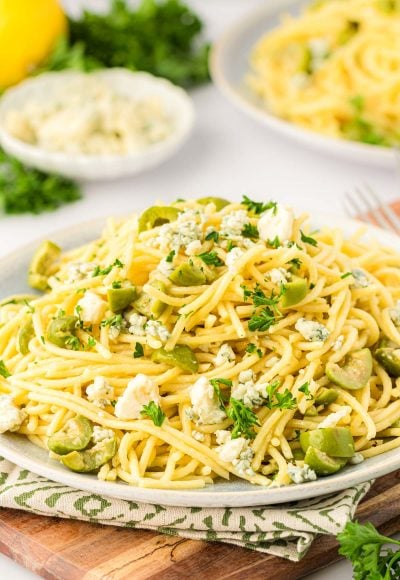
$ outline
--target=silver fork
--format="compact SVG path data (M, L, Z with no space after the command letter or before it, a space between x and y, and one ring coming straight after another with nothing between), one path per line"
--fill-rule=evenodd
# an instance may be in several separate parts
M400 218L390 206L382 200L376 192L367 184L362 187L358 187L352 192L345 193L345 206L346 212L352 217L357 217L374 225L378 224L380 227L394 231L396 234L400 234Z

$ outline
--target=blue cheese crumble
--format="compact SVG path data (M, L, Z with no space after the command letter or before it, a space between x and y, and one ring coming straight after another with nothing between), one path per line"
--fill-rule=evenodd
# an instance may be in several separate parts
M288 473L293 483L297 484L301 484L303 483L317 480L317 475L314 470L313 470L306 464L302 467L292 464L288 464Z
M232 348L227 344L222 344L214 360L214 363L216 367L221 366L226 363L229 362L233 362L236 360L236 356Z
M351 288L359 289L360 288L365 288L369 286L370 286L370 281L366 273L362 269L356 268L351 271L352 277L353 275L354 282L351 286Z
M26 417L26 412L20 409L14 404L13 397L9 395L0 395L0 433L4 433L7 431L14 431L18 430L21 426Z
M207 378L203 376L198 379L191 387L189 393L192 407L187 410L187 416L192 420L199 425L205 424L213 424L221 422L226 417L226 413L221 408L213 387Z
M242 477L246 476L251 477L255 475L255 473L251 467L251 463L254 455L253 451L249 445L249 441L242 437L232 439L230 431L225 430L216 430L216 440L218 447L214 449L220 456L221 460L227 463L231 463L238 475Z
M281 243L290 240L292 236L293 230L294 217L293 210L290 208L277 204L275 208L271 208L263 213L260 218L257 225L258 230L261 240L266 241L278 238Z
M306 320L305 318L301 318L296 321L295 328L307 341L313 342L316 341L325 341L329 337L330 333L328 329L322 324L314 321Z
M98 407L103 408L110 404L111 400L114 399L115 394L114 389L103 376L97 376L92 384L89 385L86 389L86 393L88 400Z
M242 241L243 238L242 233L244 226L250 222L247 211L243 210L239 210L228 213L223 217L221 223L220 232L221 236L231 239L231 240Z

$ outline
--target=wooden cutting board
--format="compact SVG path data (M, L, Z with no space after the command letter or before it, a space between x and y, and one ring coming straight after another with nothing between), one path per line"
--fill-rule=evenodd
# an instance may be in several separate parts
M279 558L224 544L195 541L148 532L33 515L26 512L7 509L0 509L0 551L45 579L70 580L153 579L172 580L192 577L198 580L244 579L295 580L339 560L336 540L332 537L321 537L317 539L306 557L299 563L289 562ZM371 521L383 534L390 535L400 531L400 470L377 480L370 492L358 507L357 518L360 522Z

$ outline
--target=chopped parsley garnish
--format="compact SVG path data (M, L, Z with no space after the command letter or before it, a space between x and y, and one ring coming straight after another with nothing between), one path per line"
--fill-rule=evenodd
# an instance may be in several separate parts
M253 239L259 239L259 233L257 227L249 223L248 223L246 224L245 224L241 233L243 237Z
M113 281L112 284L112 288L115 289L120 289L122 285L121 281Z
M261 202L257 202L250 199L244 194L241 204L246 206L248 211L252 211L253 213L257 215L261 214L266 211L272 209L272 214L276 216L277 210L277 202L272 201L265 203Z
M227 246L227 252L229 253L232 249L236 247L233 243L232 240L229 240Z
M30 313L34 313L35 312L35 308L31 306L30 301L29 303L27 299L23 299L25 300L23 301L25 305Z
M107 319L102 320L101 322L101 326L104 327L114 327L120 329L123 325L123 321L122 316L121 314L117 314Z
M96 341L91 335L88 339L87 343L88 347L92 347L92 348L96 346Z
M311 283L309 287L310 289L311 290L315 288L315 283Z
M339 277L342 279L344 279L350 276L352 276L352 272L347 272L343 274Z
M229 418L231 418L234 424L231 434L231 438L234 439L242 436L248 439L254 439L256 434L253 427L255 425L259 425L258 417L254 412L241 401L232 397L230 400L230 404L226 411Z
M314 399L309 389L310 384L308 381L302 385L303 386L299 387L299 391L306 395L308 401L309 400Z
M142 344L138 342L136 342L135 345L135 349L133 354L133 358L140 358L144 356L144 350Z
M281 286L280 293L275 296L274 290L268 298L265 294L259 285L257 284L254 291L250 292L249 296L253 298L253 302L255 307L264 306L271 306L275 311L279 313L277 307L280 299L286 290L285 286Z
M257 331L255 330L266 331L276 322L276 316L281 314L278 308L278 305L280 299L286 290L286 286L281 286L280 293L276 295L273 291L269 297L262 291L259 285L256 285L255 291L246 291L245 298L249 297L253 298L253 303L256 309L262 306L266 306L261 310L255 310L248 322L248 326L251 331Z
M205 240L208 241L213 241L216 243L218 243L219 239L219 233L216 231L211 231L205 236Z
M118 259L116 259L113 264L110 265L104 268L100 268L100 266L96 266L93 272L92 277L96 277L102 275L108 275L114 267L120 268L124 268L124 264Z
M275 322L275 313L268 307L256 314L253 314L251 318L249 319L248 324L249 330L253 331L253 332L258 330L263 332L268 330Z
M290 410L295 408L297 405L297 400L287 388L282 394L277 391L280 385L280 380L276 380L266 386L267 396L267 400L265 404L266 408L272 409L276 408L281 410L286 409Z
M2 360L0 360L0 376L4 377L2 378L7 378L11 376L11 374L6 367L4 361Z
M258 357L261 358L263 353L261 349L257 347L254 343L249 343L246 348L246 352L250 354L257 353Z
M280 240L278 236L275 236L275 238L267 240L267 242L266 242L271 248L276 249L280 247L282 245Z
M164 260L168 263L172 263L173 261L173 259L175 255L175 250L171 250L171 251Z
M305 233L301 230L300 229L301 237L301 241L304 243L306 243L316 247L318 246L318 241L313 238L304 234Z
M143 405L142 409L139 413L143 416L146 416L150 418L156 426L161 427L166 417L165 413L162 411L160 406L153 401L152 401L147 405Z
M232 381L228 379L220 378L216 378L214 379L210 379L210 383L213 387L215 393L218 399L220 404L220 408L225 411L225 402L227 402L228 398L221 390L220 385L225 385L223 386L231 387L232 385Z
M287 262L291 264L293 268L299 269L301 266L302 262L300 258L294 258Z
M198 256L205 264L209 265L213 265L217 267L224 265L224 262L220 259L215 251L210 251L212 252L205 252L201 254L198 254Z
M73 335L71 335L65 338L65 347L75 351L80 350L81 346L82 346L80 341L79 338Z

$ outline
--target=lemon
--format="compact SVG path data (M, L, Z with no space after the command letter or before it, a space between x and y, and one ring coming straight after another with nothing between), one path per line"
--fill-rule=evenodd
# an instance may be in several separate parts
M42 61L49 55L60 35L66 33L67 27L67 19L57 0L0 0L0 90L17 83L24 78Z

